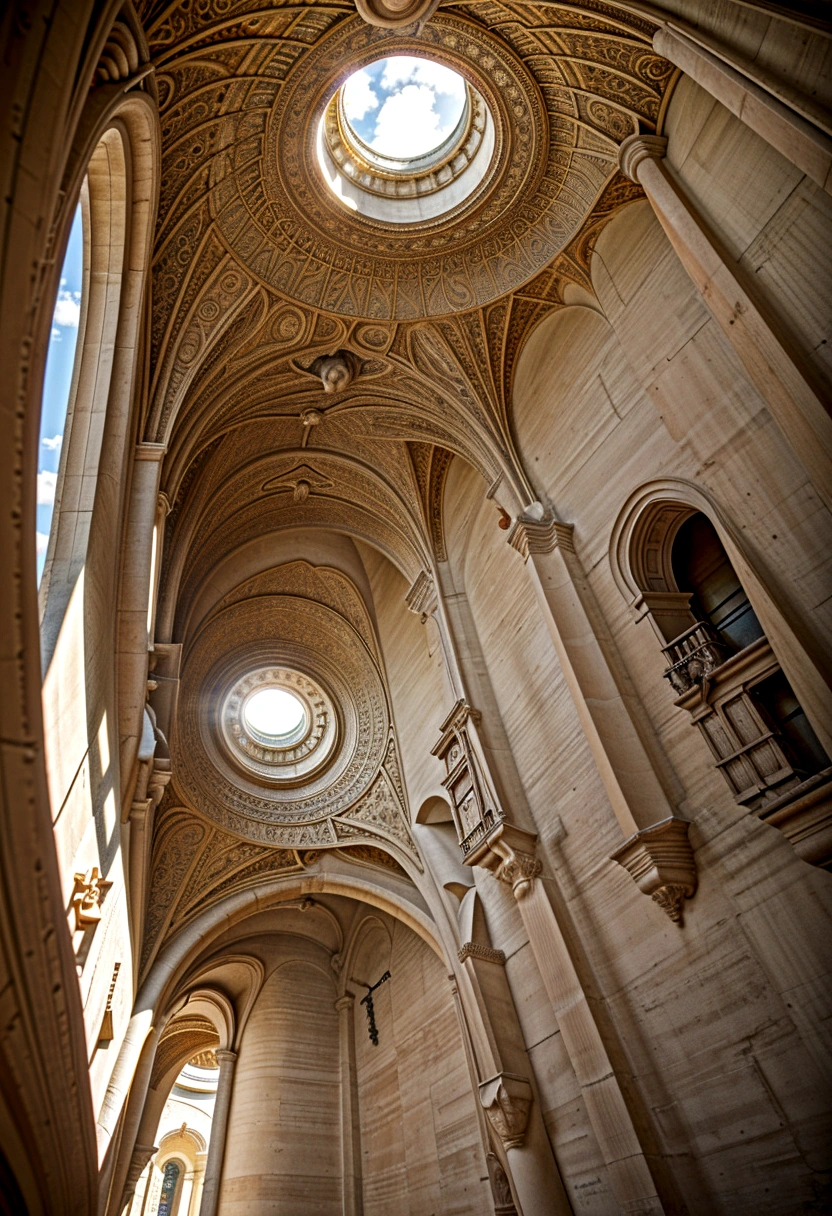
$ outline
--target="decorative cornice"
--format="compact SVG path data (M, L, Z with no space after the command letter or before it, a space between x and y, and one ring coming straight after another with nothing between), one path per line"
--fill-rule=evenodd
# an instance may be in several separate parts
M503 951L481 944L470 941L463 944L458 951L458 957L461 963L468 958L473 958L505 966L506 957Z
M622 173L634 183L639 184L638 168L645 159L653 159L660 160L665 156L667 147L667 139L663 136L634 134L626 138L619 147L619 165Z

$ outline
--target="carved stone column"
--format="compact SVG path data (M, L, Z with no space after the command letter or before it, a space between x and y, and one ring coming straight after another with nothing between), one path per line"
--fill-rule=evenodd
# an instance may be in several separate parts
M354 1031L354 995L346 992L334 1003L339 1015L339 1030L341 1077L341 1113L343 1216L361 1216L363 1209L363 1197L360 1129Z
M548 897L540 880L541 866L535 855L536 837L502 822L492 831L471 862L492 871L497 879L510 885L517 902L542 979L557 1019L563 1042L578 1081L592 1126L609 1172L610 1185L623 1211L645 1214L664 1211L613 1068ZM493 1079L485 1096L489 1101L488 1112L498 1107L492 1118L502 1118L509 1136L522 1122L523 1091L504 1075Z
M736 265L728 261L686 197L681 186L672 178L663 161L667 142L663 137L632 135L621 144L618 161L625 175L642 186L667 236L715 320L719 324L784 435L803 464L819 497L832 509L832 421L814 387L779 338L777 323L752 298Z
M687 836L688 822L676 816L660 783L635 721L642 711L625 676L612 639L588 585L572 541L572 528L556 520L551 509L543 510L538 503L538 519L523 514L513 524L507 540L524 558L565 679L604 787L627 844L612 857L631 874L639 887L681 925L680 901L693 895L697 886L695 863Z
M220 1048L215 1053L220 1069L200 1206L199 1216L215 1216L217 1210L227 1134L228 1120L237 1055L232 1051Z

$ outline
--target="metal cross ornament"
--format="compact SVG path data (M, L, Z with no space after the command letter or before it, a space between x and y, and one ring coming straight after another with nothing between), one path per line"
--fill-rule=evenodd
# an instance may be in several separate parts
M388 969L373 986L365 985L368 989L367 993L360 1003L366 1006L369 1036L374 1046L379 1045L379 1034L374 1015L373 992L392 976Z

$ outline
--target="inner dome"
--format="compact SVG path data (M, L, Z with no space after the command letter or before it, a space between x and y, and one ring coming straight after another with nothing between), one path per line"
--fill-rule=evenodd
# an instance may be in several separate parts
M342 88L343 113L352 134L362 143L379 155L405 161L423 157L441 147L457 128L465 112L466 88L464 79L448 67L427 59L411 56L392 56L377 61L352 74Z
M254 693L245 705L244 720L249 729L261 735L276 739L289 735L298 728L305 716L305 711L301 701L293 694L283 689L267 688Z

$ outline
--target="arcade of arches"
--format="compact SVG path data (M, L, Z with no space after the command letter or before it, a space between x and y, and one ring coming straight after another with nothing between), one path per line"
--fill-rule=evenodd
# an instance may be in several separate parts
M832 701L830 539L832 500L832 27L825 4L684 0L13 0L1 10L0 641L0 1216L810 1216L832 1208Z

